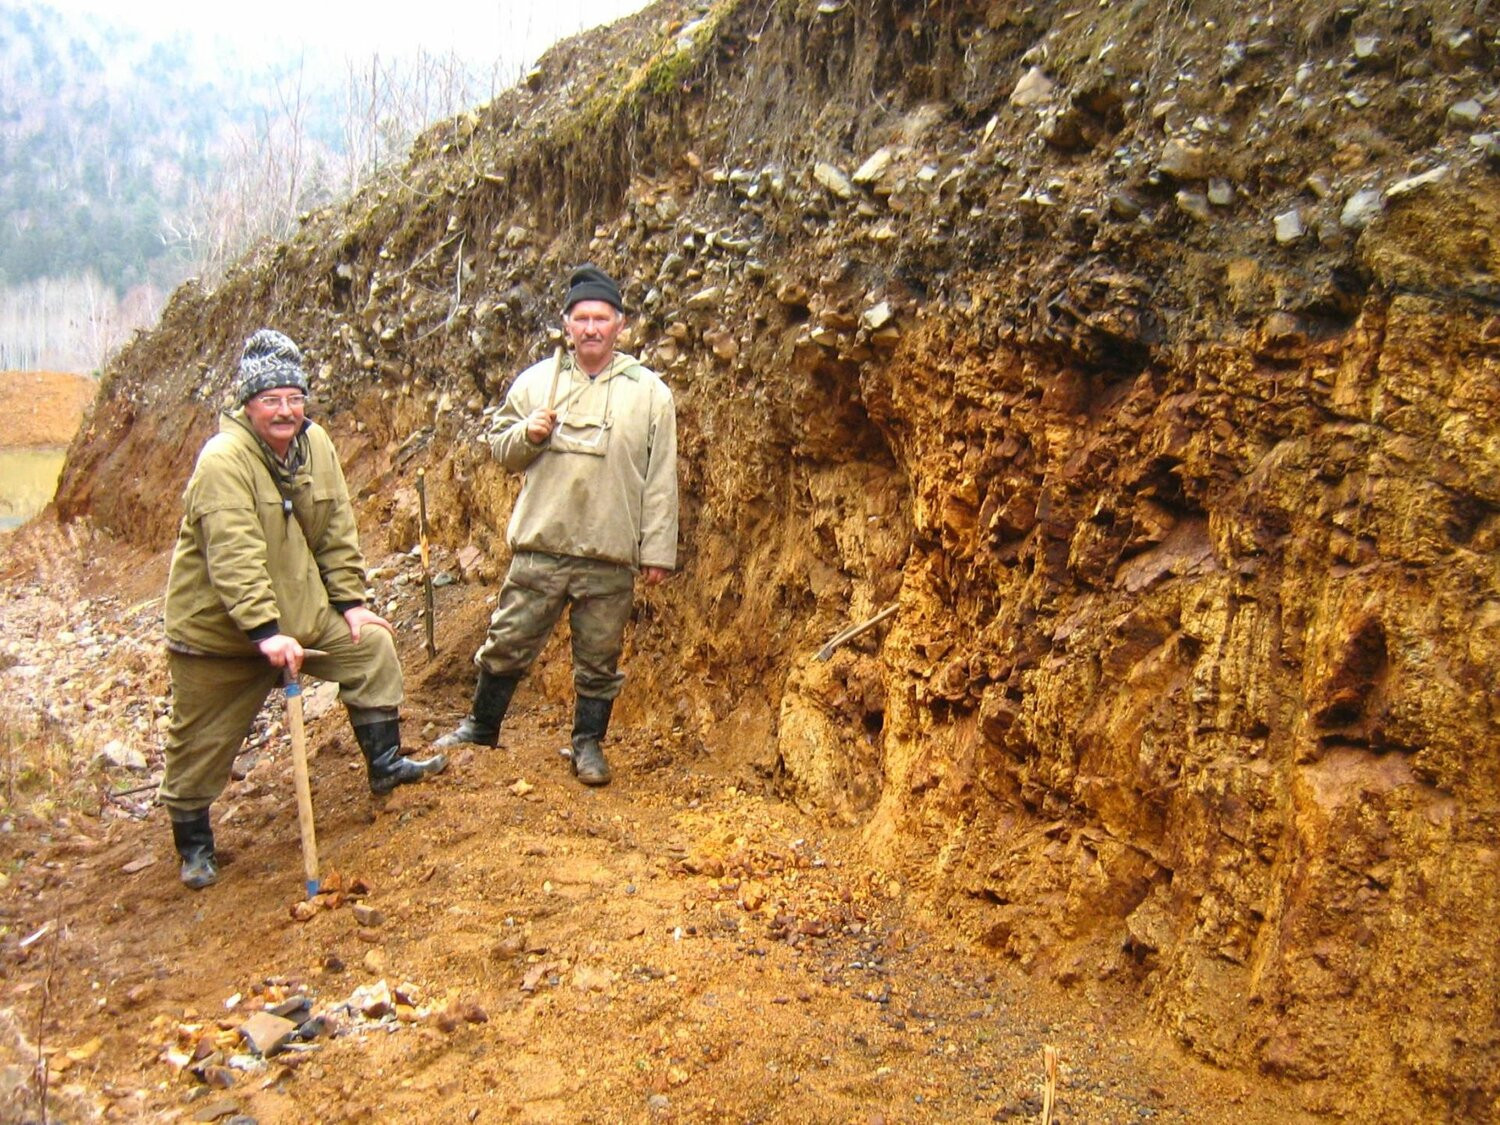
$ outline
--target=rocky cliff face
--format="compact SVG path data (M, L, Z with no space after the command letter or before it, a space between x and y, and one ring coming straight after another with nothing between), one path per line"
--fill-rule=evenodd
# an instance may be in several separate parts
M712 6L663 6L555 49L525 86L425 136L408 166L241 267L213 291L185 290L117 362L66 472L58 510L148 547L171 542L179 492L247 332L268 323L297 336L318 363L319 409L344 448L370 534L404 550L414 539L409 477L424 466L438 543L500 563L511 486L475 442L512 374L547 348L566 267L590 259L622 278L637 315L631 344L675 389L683 441L684 575L639 610L623 711L677 746L755 768L806 803L864 829L873 862L896 871L983 956L1010 957L1083 991L1124 983L1187 1046L1215 1062L1304 1082L1314 1107L1480 1119L1496 1105L1500 817L1500 142L1497 22L1485 2L1031 4L725 0ZM892 615L818 660L828 638L893 606Z

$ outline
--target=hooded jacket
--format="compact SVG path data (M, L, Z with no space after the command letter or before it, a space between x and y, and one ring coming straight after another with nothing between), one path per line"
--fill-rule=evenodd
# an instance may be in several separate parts
M165 604L165 624L169 645L179 651L218 655L250 655L257 640L281 631L305 643L318 632L320 616L364 603L364 564L347 487L334 445L324 429L309 421L297 440L306 442L306 458L283 492L266 460L267 454L241 409L221 415L219 432L204 445L184 494L184 514L170 569Z
M675 569L678 531L675 408L667 384L632 356L617 352L608 367L592 379L567 356L559 369L553 357L532 365L516 378L497 417L490 441L493 454L507 470L525 474L507 531L511 549L599 559L629 566ZM542 404L557 409L558 423L546 442L534 445L526 434L526 418Z

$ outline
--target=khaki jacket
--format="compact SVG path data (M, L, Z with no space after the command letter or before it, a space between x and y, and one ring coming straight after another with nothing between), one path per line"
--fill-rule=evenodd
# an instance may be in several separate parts
M507 531L511 549L599 559L639 568L647 566L676 569L678 525L675 410L670 390L657 375L628 355L617 353L609 367L592 380L566 356L559 373L552 357L533 365L517 376L497 417L490 441L493 454L508 470L525 474ZM547 443L532 445L526 434L526 418L542 404L556 408L559 420Z
M345 479L332 441L322 427L310 422L305 431L309 454L288 491L294 513L288 514L263 452L241 409L221 416L219 432L204 445L184 494L184 514L170 569L165 604L165 623L169 645L182 651L222 655L247 655L255 650L249 631L261 632L269 624L307 644L332 606L342 609L365 601L364 565Z

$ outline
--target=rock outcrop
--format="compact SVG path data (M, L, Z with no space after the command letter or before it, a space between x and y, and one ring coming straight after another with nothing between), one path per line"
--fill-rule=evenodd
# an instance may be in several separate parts
M1297 1080L1315 1110L1481 1120L1497 1103L1500 878L1500 116L1497 26L1478 5L1448 2L1069 5L724 0L710 6L667 4L554 49L524 85L422 137L408 165L248 260L212 289L189 287L118 357L66 471L57 510L145 547L171 543L180 489L247 333L269 323L297 337L317 364L317 410L339 438L370 524L405 549L416 537L395 489L424 467L438 544L500 556L511 485L476 442L509 378L547 345L566 267L590 259L621 278L636 315L630 346L674 386L682 436L684 574L638 614L624 712L765 776L826 814L864 827L871 854L974 944L1083 990L1126 983L1189 1048L1223 1065ZM818 659L824 641L894 605L894 615Z

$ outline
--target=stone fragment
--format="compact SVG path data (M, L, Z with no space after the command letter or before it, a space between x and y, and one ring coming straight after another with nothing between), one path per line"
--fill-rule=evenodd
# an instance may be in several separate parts
M1306 333L1300 321L1295 314L1282 310L1278 310L1268 315L1261 324L1260 334L1260 345L1283 347L1291 345L1305 345L1307 341Z
M719 286L710 286L694 294L686 300L685 307L692 309L705 309L717 307L722 298L723 292Z
M1309 175L1304 182L1307 189L1319 199L1326 199L1332 193L1332 184L1328 176L1320 171Z
M739 345L733 334L724 328L706 330L703 335L703 339L710 347L715 356L721 360L728 361L734 359L738 352Z
M864 327L872 331L878 330L890 322L894 314L887 301L883 301L865 310L860 319Z
M1234 188L1228 181L1220 178L1215 178L1210 181L1207 197L1208 202L1218 207L1228 207L1234 200Z
M274 1015L289 1019L298 1024L304 1022L310 1013L311 1001L306 995L296 994L268 1006L264 1009Z
M368 1018L377 1019L391 1012L393 1008L393 1001L390 989L386 981L382 979L373 983L356 988L347 1001L348 1005Z
M1202 179L1207 173L1207 155L1204 149L1174 138L1167 142L1157 163L1157 170L1177 181Z
M238 1028L239 1033L254 1053L267 1058L280 1050L296 1031L297 1026L293 1021L266 1011L255 1013Z
M1143 209L1141 201L1133 193L1126 189L1119 189L1109 194L1108 201L1111 214L1118 218L1125 220L1132 220L1138 217Z
M848 177L836 166L830 163L820 161L815 166L813 172L814 179L831 194L842 200L848 200L854 197L854 188Z
M1305 233L1305 227L1300 211L1295 208L1277 215L1273 219L1275 237L1277 242L1284 245L1292 243L1301 239Z
M355 903L352 907L352 912L358 925L372 927L379 927L385 924L386 918L382 911L365 903Z
M1447 120L1449 124L1462 128L1472 128L1480 119L1483 113L1483 106L1477 99L1469 98L1453 104L1447 111Z
M1010 103L1017 108L1026 108L1049 102L1053 99L1055 85L1039 67L1033 67L1019 78L1010 96Z
M1362 64L1369 65L1378 65L1385 61L1386 57L1381 39L1374 35L1360 35L1355 37L1353 44L1353 53L1356 60Z
M1437 38L1436 43L1439 49L1439 55L1445 66L1450 69L1457 69L1466 64L1477 61L1483 56L1484 48L1483 41L1470 30L1462 29Z
M143 754L138 750L125 744L121 739L109 740L98 752L95 761L104 765L127 769L133 772L145 772L149 767Z
M1383 210L1383 198L1381 192L1375 189L1366 189L1355 193L1346 201L1340 215L1339 224L1347 230L1363 230Z
M871 184L880 179L892 161L892 151L887 147L882 147L870 156L865 161L853 174L851 178L853 183L859 185L866 185Z
M1050 146L1064 152L1078 151L1088 147L1089 141L1082 114L1076 106L1062 111L1051 111L1039 130L1041 137Z
M1232 78L1242 68L1247 56L1247 50L1244 44L1234 42L1225 46L1220 55L1219 68L1219 76L1222 81Z
M1385 196L1386 201L1404 196L1445 180L1449 176L1450 168L1445 164L1432 169L1425 173L1398 181L1386 189Z
M1211 218L1208 196L1200 192L1183 190L1176 193L1175 202L1179 209L1194 219L1200 222L1208 222Z
M195 1110L191 1116L191 1120L198 1122L212 1122L239 1113L241 1106L238 1099L230 1098L214 1102Z
M312 683L303 693L304 722L311 722L328 713L336 704L339 694L339 684L329 681ZM309 752L310 759L314 756Z
M1150 954L1171 947L1176 935L1170 912L1165 906L1160 895L1153 895L1140 904L1126 919L1126 929L1130 943L1136 952Z
M746 881L740 888L738 897L740 906L747 912L757 912L766 901L766 888L759 883Z

